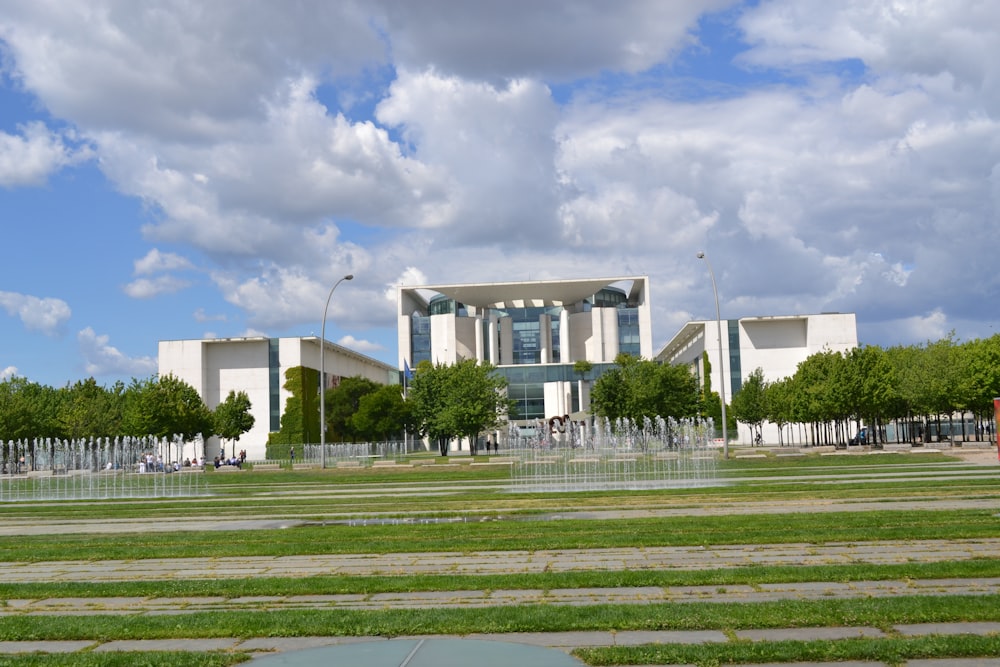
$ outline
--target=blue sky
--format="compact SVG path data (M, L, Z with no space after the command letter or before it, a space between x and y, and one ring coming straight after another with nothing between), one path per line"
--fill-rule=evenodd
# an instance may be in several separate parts
M697 251L706 251L715 270L724 318L836 311L857 313L860 341L885 346L933 341L952 332L963 340L996 334L1000 288L994 239L1000 230L1000 6L993 3L730 1L461 2L457 0L337 2L51 0L28 3L0 0L0 215L5 249L0 274L0 378L15 375L56 386L93 376L104 384L155 374L158 340L251 335L318 335L326 292L346 272L357 277L338 288L330 308L327 338L395 365L395 297L396 285L646 274L652 281L654 347L664 344L687 320L714 318L711 284Z

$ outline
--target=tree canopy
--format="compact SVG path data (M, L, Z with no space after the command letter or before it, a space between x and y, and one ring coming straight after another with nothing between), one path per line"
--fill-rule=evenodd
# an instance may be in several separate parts
M591 393L591 410L598 416L607 418L613 422L623 417L641 425L645 418L666 417L680 418L696 416L698 412L699 392L697 380L686 367L665 365L621 353L615 360L616 366L607 371L596 381Z
M418 365L409 387L408 395L413 423L418 433L436 443L442 456L446 456L449 442L456 438L466 438L473 443L481 433L497 426L511 409L511 402L506 395L507 380L495 373L492 365L478 363L474 360L464 360L452 365L433 364L425 361Z

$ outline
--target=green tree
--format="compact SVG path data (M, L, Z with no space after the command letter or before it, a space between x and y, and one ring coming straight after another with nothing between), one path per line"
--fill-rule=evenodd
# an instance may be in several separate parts
M494 428L511 409L511 402L506 395L506 379L495 373L495 367L472 360L464 360L452 365L433 365L426 361L419 363L409 388L407 401L411 403L411 412L417 432L436 443L442 456L447 456L448 444L452 439L466 437L473 443L483 431Z
M143 380L134 380L126 391L127 396L123 412L123 425L128 435L139 436L150 435L161 438L170 438L176 435L188 441L200 434L204 436L213 432L212 415L195 389L182 380L170 374L162 377Z
M963 344L961 370L959 384L959 407L970 411L980 420L988 420L993 412L993 398L1000 396L1000 334L996 334L987 339L979 339Z
M327 423L326 442L355 442L361 440L352 423L352 418L359 408L362 397L375 392L381 386L373 381L360 376L342 378L340 385L325 392L326 404L325 415Z
M111 437L122 434L122 395L124 391L124 384L118 381L110 390L97 384L96 380L92 377L62 389L63 396L58 417L59 422L66 437L72 439Z
M699 401L697 381L686 367L663 365L622 353L615 360L616 366L603 374L594 384L591 397L591 406L594 413L611 421L626 418L635 424L642 424L644 420L658 417L692 417L697 414Z
M767 419L767 405L766 396L767 384L764 379L764 373L762 368L758 367L747 376L740 389L733 395L730 408L735 419L748 425L751 431L751 441L758 442L762 437L763 422Z
M224 401L217 406L213 414L214 433L224 440L230 440L233 444L233 456L236 455L235 448L240 436L254 427L255 419L251 412L251 402L246 392L231 390Z
M784 426L795 421L795 404L794 400L795 390L794 380L790 378L783 379L765 384L764 404L766 408L766 419L778 427L779 445L784 445Z
M375 391L360 397L358 409L351 418L353 431L364 441L386 441L391 438L400 436L410 427L409 404L404 399L399 385L382 385Z
M268 449L268 458L284 458L288 456L288 445L302 444L319 442L319 371L301 366L288 368L285 374L285 382L282 387L291 394L286 401L280 421L280 430L276 433L271 433L268 440L269 444L287 445L274 450Z

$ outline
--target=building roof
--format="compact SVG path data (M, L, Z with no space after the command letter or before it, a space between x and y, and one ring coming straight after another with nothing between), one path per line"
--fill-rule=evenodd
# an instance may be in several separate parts
M425 290L437 292L468 306L474 306L480 308L493 308L539 306L561 306L576 303L592 296L604 288L619 282L632 282L630 300L638 296L639 284L646 278L633 276L592 279L467 284L429 285L403 288L407 290Z

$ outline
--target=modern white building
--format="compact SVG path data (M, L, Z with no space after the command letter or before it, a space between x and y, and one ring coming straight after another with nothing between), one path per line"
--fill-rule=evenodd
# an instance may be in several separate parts
M449 364L469 358L492 364L507 378L509 396L516 401L516 421L525 425L586 410L589 404L588 383L610 367L618 353L653 358L648 277L642 276L589 279L442 285L402 287L397 288L399 365L413 368L422 361ZM584 378L574 371L574 363L581 360L592 363L592 371Z
M712 369L711 386L715 392L724 384L727 403L731 403L733 394L741 388L743 380L758 367L762 369L765 381L774 381L793 376L799 364L813 354L826 351L845 352L858 346L856 318L854 313L824 313L811 315L751 317L721 321L723 367L719 368L719 351L718 320L688 322L663 348L656 357L658 362L689 365L698 378L705 378L703 358L705 352ZM765 442L778 442L777 426L765 424L763 436ZM738 441L750 445L751 437L748 426L739 424Z
M247 392L255 422L254 428L240 438L236 449L246 449L248 458L264 459L269 432L280 430L280 419L290 393L283 388L286 370L300 366L318 370L320 366L320 338L314 336L281 338L257 337L159 341L158 368L160 377L171 374L185 381L197 390L208 408L213 409L225 400L231 390ZM392 366L327 341L324 356L327 389L337 386L342 378L360 376L382 384L398 384L400 372ZM212 438L206 444L206 453L210 458L219 451L218 438Z

